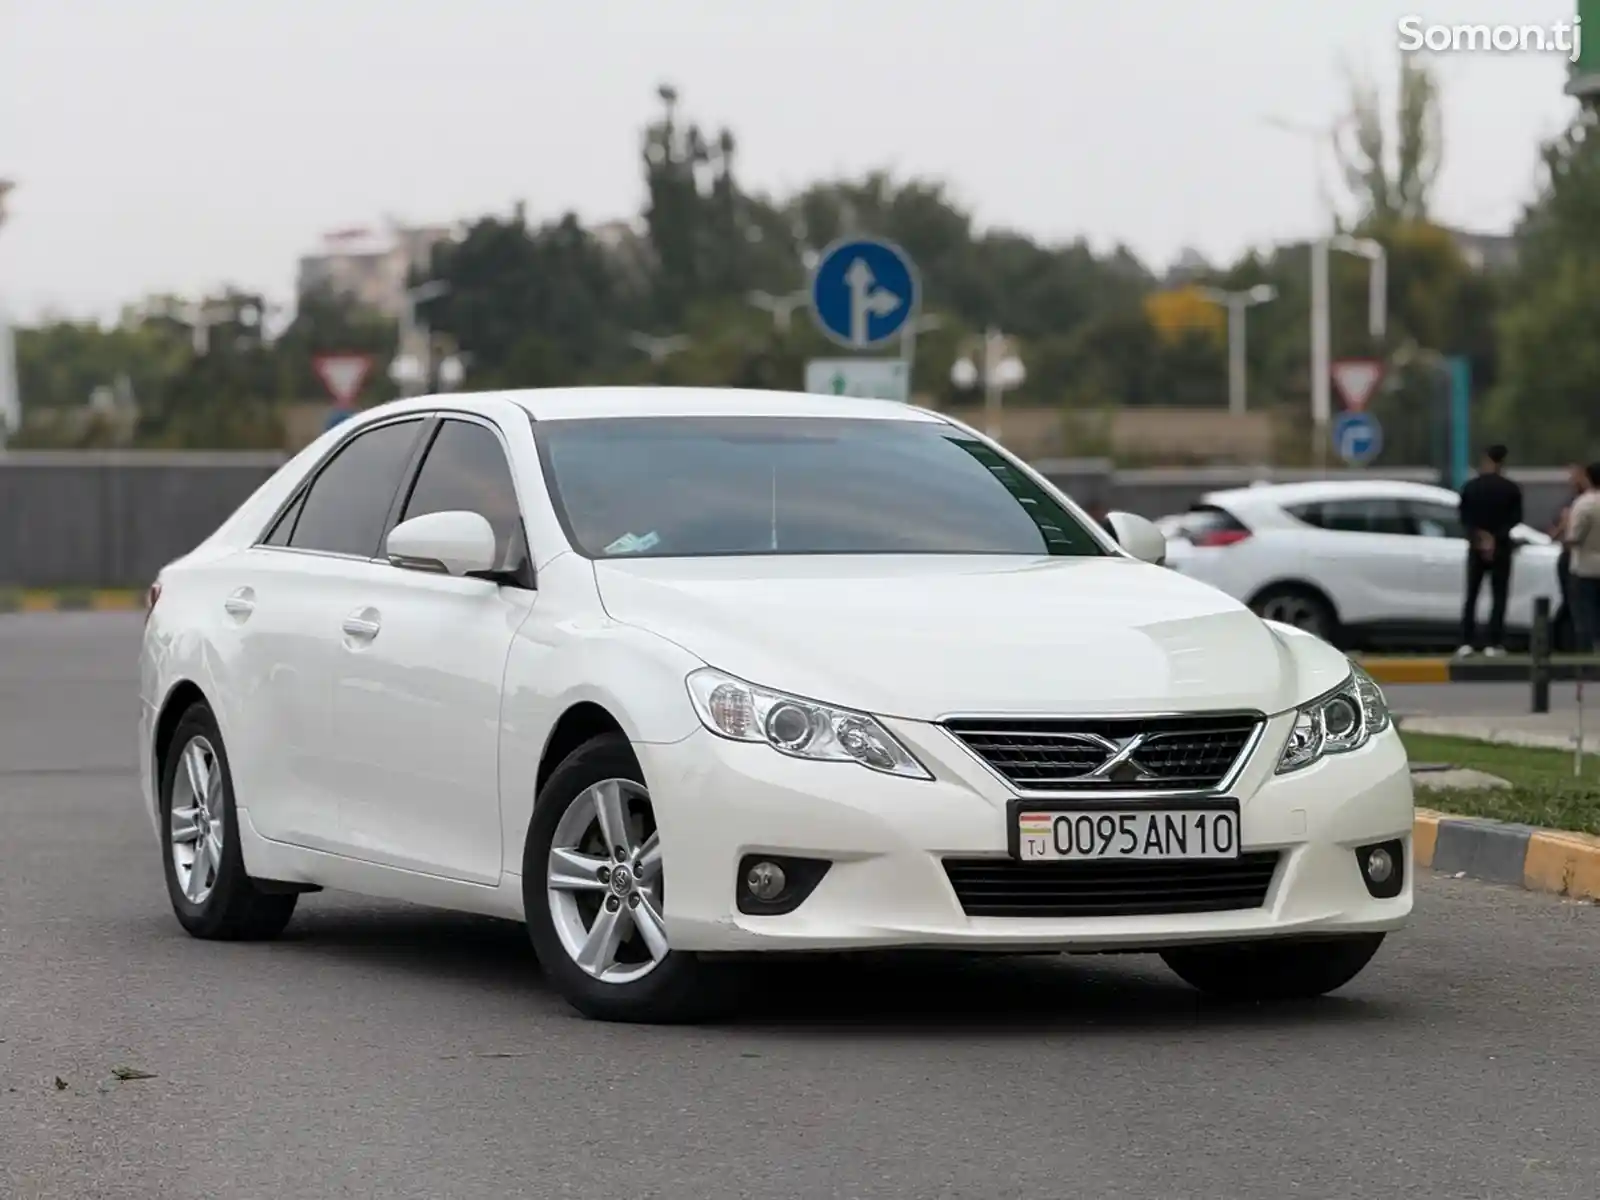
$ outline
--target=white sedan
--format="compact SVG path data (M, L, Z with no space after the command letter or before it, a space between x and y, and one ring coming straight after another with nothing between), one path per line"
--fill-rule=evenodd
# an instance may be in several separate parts
M1412 794L1406 757L1377 687L1329 644L1258 617L1217 590L1158 567L1165 545L1148 521L1113 513L1119 544L1035 472L968 427L916 407L845 398L716 390L593 389L428 397L377 407L325 433L153 585L141 660L143 784L178 922L200 939L269 938L284 929L302 893L334 888L525 921L547 978L583 1014L617 1020L693 1020L730 1003L754 953L925 947L955 951L1156 951L1190 984L1222 994L1263 998L1320 995L1351 980L1411 911Z
M1458 495L1446 489L1406 481L1344 480L1254 486L1205 494L1186 514L1161 519L1169 540L1169 566L1247 603L1259 615L1307 630L1348 649L1386 643L1410 646L1459 643L1462 623L1468 545L1458 514ZM1505 625L1513 640L1525 640L1533 626L1536 599L1548 600L1555 635L1562 638L1566 622L1557 568L1560 549L1547 535L1524 525L1513 531L1519 546L1513 562ZM1490 599L1487 580L1479 597L1479 629L1488 615Z

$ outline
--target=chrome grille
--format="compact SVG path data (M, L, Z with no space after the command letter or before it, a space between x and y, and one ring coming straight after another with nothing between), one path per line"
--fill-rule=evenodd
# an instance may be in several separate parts
M1171 717L1067 719L953 718L944 722L947 729L1017 789L1027 792L1090 791L1094 790L1204 792L1218 789L1226 782L1249 747L1263 720L1258 714L1197 714Z

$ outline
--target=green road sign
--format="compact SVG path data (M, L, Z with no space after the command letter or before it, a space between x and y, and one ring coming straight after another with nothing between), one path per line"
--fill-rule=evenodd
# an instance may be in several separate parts
M901 358L861 358L816 359L806 362L805 389L809 393L891 400L901 402L909 401L909 364Z

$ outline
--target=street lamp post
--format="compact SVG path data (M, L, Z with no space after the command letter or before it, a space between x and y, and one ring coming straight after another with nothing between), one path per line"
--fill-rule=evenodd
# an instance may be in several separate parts
M773 318L775 327L781 332L786 332L790 329L794 312L809 301L809 291L802 290L779 296L758 290L749 294L747 300L753 306L769 313Z
M1000 439L1003 392L1019 387L1026 377L1025 369L1020 359L1010 352L1008 339L996 328L991 326L984 334L981 363L976 363L969 357L961 357L952 366L951 379L956 387L966 390L982 384L985 400L985 430L990 438Z
M1331 335L1329 267L1330 251L1337 250L1366 258L1371 265L1369 277L1369 332L1374 340L1381 339L1386 331L1386 304L1387 282L1386 255L1383 246L1376 241L1340 234L1316 239L1313 243L1311 320L1312 324L1313 419L1316 429L1319 463L1326 450L1326 431L1331 419Z
M1329 255L1331 248L1367 257L1372 264L1368 325L1374 339L1383 337L1386 323L1386 264L1381 245L1368 239L1357 239L1344 235L1330 235L1318 231L1311 240L1311 296L1310 329L1311 351L1311 401L1317 465L1325 465L1331 412L1331 343L1329 285ZM1340 130L1350 125L1350 116L1319 126L1268 116L1266 123L1277 129L1309 140L1320 150L1331 147ZM1334 208L1326 177L1324 157L1320 152L1315 159L1318 223L1325 229L1334 225Z
M1369 282L1369 333L1373 339L1381 339L1386 333L1387 303L1387 271L1386 252L1382 244L1374 240L1338 235L1330 240L1331 248L1365 258L1370 263Z
M1227 311L1229 361L1228 383L1229 387L1229 412L1235 416L1243 415L1247 409L1246 368L1246 312L1251 307L1273 301L1277 295L1276 288L1269 284L1260 284L1245 290L1233 292L1210 288L1200 288L1201 295Z
M642 333L637 331L629 334L630 345L647 355L653 364L659 364L671 355L685 348L691 343L687 336L679 334L658 336Z

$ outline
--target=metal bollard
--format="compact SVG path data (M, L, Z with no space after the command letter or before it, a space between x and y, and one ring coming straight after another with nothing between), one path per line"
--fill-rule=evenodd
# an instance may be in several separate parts
M1550 709L1551 651L1550 599L1542 596L1535 599L1533 622L1530 640L1531 711L1536 714L1548 713Z

